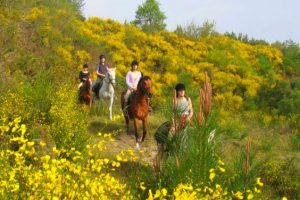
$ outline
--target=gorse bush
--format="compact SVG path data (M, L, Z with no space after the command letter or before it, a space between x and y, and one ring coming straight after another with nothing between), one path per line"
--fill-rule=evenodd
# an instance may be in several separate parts
M85 145L87 138L87 119L88 109L78 105L78 93L77 88L72 87L68 87L63 87L58 89L55 93L51 99L51 108L49 112L50 118L50 133L56 144L58 148L67 148L65 149L75 148L81 151Z
M26 199L85 199L133 199L131 194L126 188L126 184L121 183L117 178L113 177L110 173L120 166L120 161L128 159L123 154L117 155L116 159L100 158L92 152L101 152L106 147L103 145L109 143L112 139L107 135L94 145L88 145L84 147L86 155L74 148L62 149L58 150L55 146L48 155L44 141L35 142L26 138L26 126L20 123L20 117L11 122L3 118L0 126L0 131L1 141L6 140L8 144L13 144L19 148L14 148L10 145L0 147L0 166L2 169L0 173L0 195L1 199L15 199L19 198ZM68 155L69 160L64 157ZM6 134L10 134L9 138Z
M0 136L2 141L5 140L9 144L14 144L19 148L15 148L11 145L0 145L0 166L2 169L0 172L0 195L1 199L13 199L17 198L28 199L60 199L64 198L71 199L136 199L141 197L138 193L135 197L132 193L130 189L117 178L112 175L121 165L135 161L137 158L135 154L132 150L122 151L111 159L103 157L102 153L108 144L114 141L109 134L99 134L101 137L99 141L92 145L89 144L85 146L85 153L80 152L75 148L65 149L63 148L59 150L55 146L50 152L44 148L47 148L44 141L35 142L27 138L26 129L25 125L20 123L21 119L17 118L11 122L6 119L1 119L0 124ZM195 183L180 183L172 189L168 189L161 187L160 189L148 188L144 187L144 182L140 182L137 188L146 193L145 199L234 199L249 199L258 198L263 184L258 177L253 185L243 192L237 191L229 191L226 186L218 182L220 176L225 173L225 167L222 161L219 159L215 167L206 172L208 178L206 181ZM68 154L68 160L64 157Z

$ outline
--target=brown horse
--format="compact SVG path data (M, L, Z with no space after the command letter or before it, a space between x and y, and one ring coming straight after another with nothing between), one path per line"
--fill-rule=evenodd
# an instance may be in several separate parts
M144 141L146 136L147 130L147 120L149 109L149 98L150 98L152 94L151 92L152 82L149 76L145 76L140 79L140 80L138 84L136 92L130 96L129 100L127 105L125 105L125 100L124 98L125 92L122 93L121 98L121 103L124 113L124 117L126 122L127 134L129 134L129 119L133 119L135 135L136 143L136 148L139 149L140 144L138 143ZM142 140L139 140L138 131L137 133L138 125L138 121L140 120L142 121L143 129L143 135L141 139ZM124 111L125 106L126 108L127 106L126 111Z
M79 101L81 104L85 104L90 106L91 108L92 103L92 99L91 84L90 79L88 76L87 78L83 83L79 90Z

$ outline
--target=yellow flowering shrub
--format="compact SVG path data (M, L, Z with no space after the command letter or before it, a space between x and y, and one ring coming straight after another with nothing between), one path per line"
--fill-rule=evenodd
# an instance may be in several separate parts
M16 143L19 148L13 148L11 146L0 146L0 166L2 170L0 172L0 199L14 199L18 198L25 199L121 199L133 199L127 186L111 175L111 172L120 166L119 161L125 161L120 155L116 160L98 157L94 152L98 152L103 150L105 144L109 143L112 137L106 136L100 140L100 142L93 145L86 145L87 156L74 148L58 150L55 146L48 155L46 150L44 141L31 141L26 138L26 126L20 123L20 117L11 122L6 119L2 119L0 126L1 140L10 132L19 133L12 137L7 139L8 144ZM68 159L63 155L68 155ZM39 148L39 152L35 151Z
M50 132L56 144L60 148L66 148L68 149L74 147L78 149L82 149L82 148L85 143L87 130L87 111L83 106L78 105L77 88L66 87L62 87L56 91L55 95L53 95L51 104L51 108L49 112L50 116Z
M159 189L154 192L150 189L148 191L148 195L147 200L162 199L187 200L203 200L222 199L226 200L237 199L259 199L260 197L261 189L264 185L260 177L256 178L256 182L251 189L245 189L245 191L228 191L227 187L220 182L219 184L216 179L222 176L225 172L224 163L219 159L217 168L213 168L209 170L209 182L205 183L198 184L188 183L180 183L174 190L170 192L163 188ZM143 184L140 186L142 190L146 190Z

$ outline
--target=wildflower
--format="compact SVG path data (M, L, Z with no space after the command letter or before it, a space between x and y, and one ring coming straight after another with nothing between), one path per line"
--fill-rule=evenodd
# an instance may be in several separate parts
M163 196L166 196L167 195L167 191L164 187L161 191Z
M254 197L252 193L250 193L249 195L248 193L247 200L250 200L254 198L252 197Z
M148 193L148 197L147 200L153 200L154 199L152 193L151 188Z
M143 191L147 188L144 186L144 182L142 182L140 183L140 187Z
M260 190L255 187L254 190L256 193L261 193L261 190Z
M218 164L224 166L225 165L223 161L222 160L218 160Z
M218 166L220 167L218 167L220 171L224 173L225 172L225 168Z
M261 181L261 178L260 177L256 179L256 181L257 185L261 186L262 188L263 184Z
M214 179L216 175L214 171L216 171L214 169L210 169L210 173L209 178L212 182L213 180Z
M47 144L45 142L41 141L40 141L39 145L42 147L43 147Z
M158 198L162 195L161 194L160 190L156 190L154 197L154 199Z
M244 197L243 198L243 193L242 193L239 191L234 194L233 195L235 198L239 199L243 199Z

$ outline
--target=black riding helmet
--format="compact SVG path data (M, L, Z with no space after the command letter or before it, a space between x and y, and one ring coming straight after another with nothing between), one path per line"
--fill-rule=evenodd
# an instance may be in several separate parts
M178 91L176 92L184 90L185 92L186 88L185 90L185 85L183 83L179 83L175 86L175 90Z
M138 67L138 61L134 60L134 62L133 60L131 66L137 65Z

